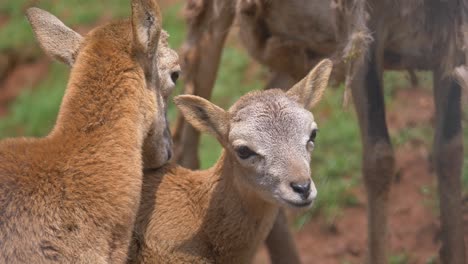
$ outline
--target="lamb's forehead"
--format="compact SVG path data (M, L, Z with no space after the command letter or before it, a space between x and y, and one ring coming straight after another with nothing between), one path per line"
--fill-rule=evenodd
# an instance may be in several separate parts
M252 92L242 97L233 105L229 111L231 116L231 121L233 126L240 123L250 123L250 125L255 126L260 130L264 129L287 126L292 127L310 126L314 122L314 118L311 112L310 112L289 97L282 90L266 90L268 91Z
M167 31L163 30L162 29L159 41L159 45L163 48L169 48L169 44L168 41L169 35Z

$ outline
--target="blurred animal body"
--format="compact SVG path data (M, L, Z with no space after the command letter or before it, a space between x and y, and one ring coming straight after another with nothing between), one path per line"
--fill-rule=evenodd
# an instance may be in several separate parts
M463 156L463 141L461 123L461 84L455 80L456 67L467 64L468 1L441 1L437 0L423 1L405 1L376 0L366 2L368 17L367 26L374 40L349 64L347 82L350 87L361 130L361 136L363 144L363 175L368 197L368 242L370 263L387 263L386 255L388 198L394 174L394 155L386 123L382 76L384 69L430 70L433 74L434 103L436 107L435 120L435 133L433 147L433 161L438 180L442 245L440 251L440 259L442 263L466 263L466 249L464 241L464 231L462 212L461 175Z
M271 69L272 77L267 87L287 87L323 57L332 57L335 65L334 76L339 80L345 78L353 99L358 116L363 146L363 176L368 194L369 248L369 263L386 263L387 215L388 194L394 173L394 155L385 119L382 76L385 69L404 70L428 70L434 73L434 97L436 108L434 150L434 162L439 184L442 231L442 244L440 255L443 263L466 263L466 248L464 244L460 185L463 149L461 127L461 87L454 77L455 68L468 62L468 2L464 0L445 1L441 0L342 0L320 1L239 0L235 1L202 0L198 1L188 1L187 10L189 29L183 55L187 80L184 92L210 98L224 41L231 25L236 17L242 41L252 57ZM180 118L175 133L175 156L179 163L190 168L198 168L198 160L195 154L199 138L198 132ZM293 244L278 244L283 239L275 235L275 227L267 242L273 260L282 263L282 259L291 260L295 254Z
M132 0L132 19L110 23L96 28L83 37L66 26L57 18L45 11L35 8L28 9L27 16L42 48L51 56L71 66L71 73L55 127L48 136L38 139L29 138L7 139L0 142L0 263L122 263L126 261L131 234L140 199L143 165L148 168L161 167L170 157L172 143L165 115L165 100L174 86L170 76L179 71L176 53L167 46L167 35L162 31L159 7L153 0Z
M134 231L134 239L130 255L131 263L251 263L259 244L264 241L275 221L280 206L296 208L310 206L318 193L310 177L310 157L317 133L317 125L309 109L320 100L327 85L332 66L331 61L326 60L321 63L306 77L287 92L278 89L258 92L252 92L241 97L227 112L202 98L190 95L183 95L175 98L176 104L190 123L199 129L215 136L225 149L215 166L205 171L194 171L175 165L169 165L162 169L145 173L141 204Z

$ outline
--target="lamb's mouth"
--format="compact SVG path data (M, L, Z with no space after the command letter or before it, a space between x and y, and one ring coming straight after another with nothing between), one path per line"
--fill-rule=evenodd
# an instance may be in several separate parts
M288 200L283 198L280 198L289 205L293 206L294 207L301 208L310 207L313 203L314 200L307 200L299 202L295 201Z

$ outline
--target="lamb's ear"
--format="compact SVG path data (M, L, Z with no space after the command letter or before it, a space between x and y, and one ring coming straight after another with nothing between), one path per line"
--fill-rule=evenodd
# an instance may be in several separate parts
M155 0L132 0L131 4L132 6L132 17L131 17L133 37L133 48L141 62L144 68L147 79L156 76L149 76L156 72L156 62L154 58L157 50L162 27L162 22L161 13L158 5Z
M193 126L200 131L209 133L216 137L220 142L221 144L225 144L227 141L229 125L229 113L205 99L197 96L189 95L182 95L174 97L175 104L182 113L185 119Z
M296 100L307 109L311 109L316 103L320 101L327 86L333 65L330 59L323 59L317 66L313 68L307 76L292 87L286 94Z
M78 53L80 45L83 39L82 36L65 25L55 16L43 10L34 7L27 9L26 14L38 41L43 50L51 57L70 66L74 64L76 56Z

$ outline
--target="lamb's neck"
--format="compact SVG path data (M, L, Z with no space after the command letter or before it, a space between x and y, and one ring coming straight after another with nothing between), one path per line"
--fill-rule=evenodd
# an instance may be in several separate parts
M230 157L228 153L223 153L222 157L215 166L215 170L220 176L218 185L214 192L208 208L208 217L217 224L211 227L218 230L210 230L209 234L214 234L229 240L229 242L217 241L224 252L221 255L230 257L240 261L246 261L252 256L259 245L266 237L271 229L279 209L277 205L271 203L264 200L255 193L253 189L244 185L239 179L245 175L235 175L240 172L236 167L235 157ZM237 257L246 258L248 259L237 259ZM228 249L225 245L229 245Z
M219 180L218 189L223 190L225 193L214 199L220 199L225 203L232 203L234 204L229 204L230 208L239 208L239 209L249 213L249 216L262 218L265 212L277 207L275 204L265 200L257 194L255 189L243 181L242 178L248 178L250 175L242 175L242 170L238 168L239 164L237 162L236 158L231 156L224 150L221 156L214 168L214 172L212 173L219 175Z
M137 78L126 78L126 71L132 71L124 68L114 67L109 68L104 65L100 68L94 64L92 71L85 66L91 64L83 62L74 66L70 78L55 127L49 137L55 137L64 140L71 138L76 142L83 141L93 141L101 144L107 142L124 147L130 147L141 148L144 134L143 121L143 116L138 108L139 103L134 101L139 97L136 93L138 89L131 88L139 85Z

